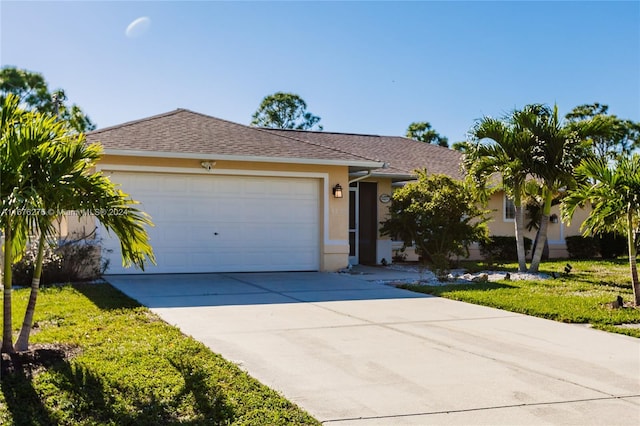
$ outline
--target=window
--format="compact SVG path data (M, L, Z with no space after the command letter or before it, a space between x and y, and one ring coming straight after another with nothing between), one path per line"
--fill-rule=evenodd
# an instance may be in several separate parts
M503 220L506 222L514 221L515 219L515 206L512 200L505 195L504 197L504 201Z

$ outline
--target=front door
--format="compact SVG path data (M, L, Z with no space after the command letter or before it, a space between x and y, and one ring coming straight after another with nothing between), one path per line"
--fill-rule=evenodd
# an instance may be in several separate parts
M357 182L350 185L349 190L349 251L349 264L354 265L359 264L358 247L358 212L358 191Z
M377 183L363 182L358 182L358 253L359 263L372 265L376 263L376 252L378 229L377 206Z

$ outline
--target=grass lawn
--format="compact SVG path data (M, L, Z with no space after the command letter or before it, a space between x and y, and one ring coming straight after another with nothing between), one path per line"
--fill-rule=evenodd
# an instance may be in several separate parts
M555 272L561 275L556 279L529 281L505 281L464 285L456 284L440 286L428 286L406 285L401 287L414 291L525 314L570 323L579 323L590 324L595 328L629 335L640 338L640 329L620 327L619 324L640 323L640 309L629 307L614 309L606 305L615 300L618 295L622 296L625 302L631 302L633 297L628 260L620 259L608 261L588 261L570 260L546 261L541 265L540 272L547 273ZM478 271L484 269L481 263L465 262L461 266L471 271ZM517 264L508 264L499 269L517 271ZM567 262L574 268L569 274L562 273Z
M246 425L319 424L316 420L299 408L193 339L182 335L178 329L168 325L148 310L107 284L82 284L44 288L40 294L36 315L37 327L32 335L31 344L64 344L74 354L71 358L55 357L35 369L18 369L2 377L0 399L0 424L33 425L152 425L171 424L204 425L225 424ZM18 327L25 309L28 289L14 290L14 328Z

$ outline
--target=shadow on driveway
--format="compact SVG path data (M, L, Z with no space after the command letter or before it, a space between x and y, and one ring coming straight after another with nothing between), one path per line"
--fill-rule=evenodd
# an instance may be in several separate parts
M355 425L496 424L640 424L639 350L638 339L446 299L423 295L381 284L380 280L394 279L397 273L353 276L333 273L297 272L289 273L243 273L117 276L106 277L115 287L149 307L167 323L175 325L227 359L238 364L256 379L276 390L326 424Z
M226 273L204 274L161 274L139 275L108 275L104 278L122 292L151 308L215 306L276 304L315 302L421 298L430 296L415 293L343 274L312 272L275 272L273 273Z

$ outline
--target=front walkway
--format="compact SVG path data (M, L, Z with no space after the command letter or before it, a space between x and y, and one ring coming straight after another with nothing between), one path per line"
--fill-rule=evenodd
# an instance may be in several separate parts
M328 425L471 424L574 424L585 425L640 424L640 340L633 338L469 304L421 295L370 282L385 276L314 273L256 273L135 276L111 276L106 279L116 287L148 306L165 320L241 366L260 381L277 390Z

